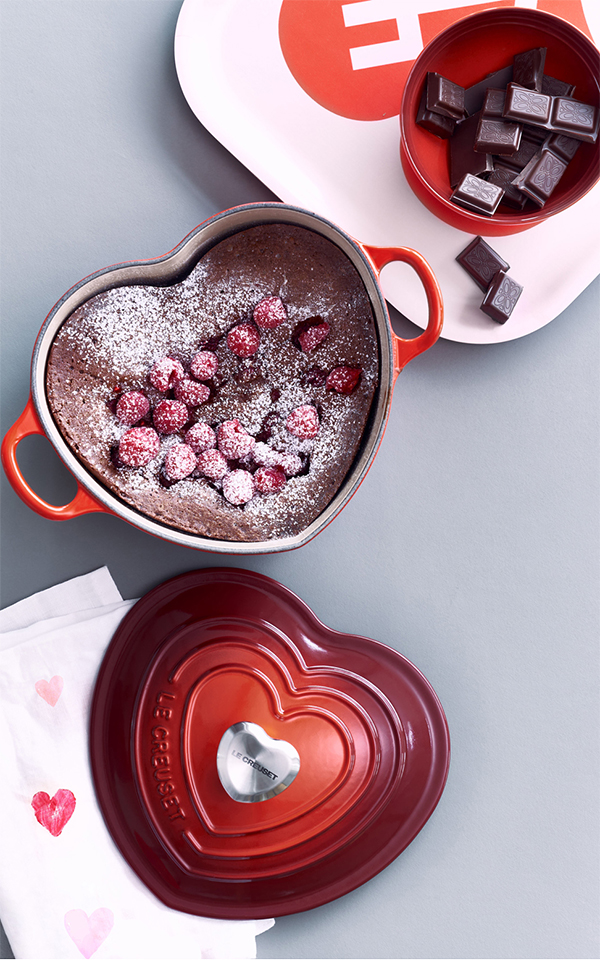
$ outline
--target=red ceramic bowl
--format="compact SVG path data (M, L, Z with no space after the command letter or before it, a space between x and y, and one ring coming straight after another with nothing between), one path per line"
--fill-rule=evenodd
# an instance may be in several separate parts
M511 64L514 55L535 47L547 47L545 73L576 85L575 98L596 106L600 105L600 53L587 36L571 24L553 15L535 9L502 7L474 14L453 24L426 46L415 62L405 88L401 111L401 159L407 181L419 199L437 216L454 227L476 235L497 236L515 233L532 227L575 204L594 186L600 175L600 139L594 144L583 143L545 207L525 212L500 209L492 218L463 209L450 200L452 189L448 178L448 143L416 125L415 119L426 75L429 71L436 72L465 87L478 82L490 73Z

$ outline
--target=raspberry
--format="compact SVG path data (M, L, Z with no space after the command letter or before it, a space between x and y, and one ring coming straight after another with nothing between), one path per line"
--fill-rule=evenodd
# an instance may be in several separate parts
M310 327L299 334L297 338L301 348L304 353L309 353L317 347L325 340L329 333L330 329L330 325L325 321Z
M333 369L326 379L326 389L335 391L339 393L346 394L351 394L360 381L362 370L360 367L350 367L342 366Z
M258 327L262 329L272 329L280 325L287 317L287 311L281 299L277 297L272 297L264 299L258 303L253 312L253 318Z
M195 355L190 366L190 373L196 380L203 381L210 380L216 372L219 364L218 358L214 352L208 350L204 350Z
M216 447L217 441L215 431L205 422L199 421L192 426L185 434L185 442L197 455L209 449Z
M223 478L228 472L227 462L224 456L217 450L212 449L204 451L198 456L197 463L198 470L210 480L217 481Z
M262 494L278 493L286 483L286 477L284 471L278 467L261 467L254 473L254 480L256 488Z
M286 426L289 432L301 439L312 439L317 435L320 425L317 410L312 405L301 405L291 412L286 421Z
M128 466L139 467L146 465L157 455L160 447L160 440L155 430L150 427L138 427L127 431L121 438L118 449L118 456L120 461Z
M287 477L296 476L302 471L304 465L300 457L294 454L277 451L265 443L257 442L252 452L253 461L262 466L281 469Z
M149 377L150 383L160 392L164 393L173 388L176 382L184 377L184 370L182 365L178 360L168 357L164 357L155 362L150 372Z
M175 382L174 392L176 399L191 407L197 406L207 401L210 396L210 388L203 383L199 383L187 378Z
M252 497L254 493L254 483L252 475L246 470L237 469L232 471L225 476L223 480L223 493L226 499L231 503L235 505L241 505L249 501Z
M260 333L255 325L248 323L241 323L230 330L227 336L227 343L230 350L238 356L243 358L253 356L257 351L260 344Z
M225 421L218 429L217 433L218 447L221 453L229 459L239 459L249 454L255 445L255 439L245 430L237 419Z
M138 391L132 391L121 395L116 404L115 413L120 422L128 426L132 426L147 415L150 409L150 403L147 397L142 393Z
M162 434L173 434L183 427L187 421L189 416L188 410L184 403L176 400L169 400L165 399L160 401L155 407L153 415L153 421L157 431Z
M191 474L196 466L197 458L191 447L183 443L180 443L170 447L166 454L164 464L164 472L168 479L177 481L183 479Z

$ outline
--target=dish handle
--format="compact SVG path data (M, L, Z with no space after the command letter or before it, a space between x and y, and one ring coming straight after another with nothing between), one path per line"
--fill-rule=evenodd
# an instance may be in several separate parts
M412 339L404 339L395 334L390 325L393 346L394 380L408 362L434 344L441 334L443 323L443 298L437 279L431 267L421 254L413 249L405 247L381 247L369 246L362 244L363 248L378 275L384 266L395 261L405 262L415 270L424 287L429 309L427 326L423 333Z
M70 519L87 513L98 512L110 512L90 495L79 483L76 495L70 503L60 506L49 505L35 493L26 482L18 466L16 455L17 447L21 440L32 434L46 435L37 415L31 395L24 411L12 427L7 432L2 443L1 453L2 463L8 479L18 496L33 510L46 519L59 520Z

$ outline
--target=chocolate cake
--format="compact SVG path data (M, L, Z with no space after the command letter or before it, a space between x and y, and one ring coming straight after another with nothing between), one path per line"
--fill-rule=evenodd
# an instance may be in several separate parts
M130 285L113 288L86 301L63 323L54 340L47 363L47 395L54 420L74 454L112 493L141 513L169 527L215 539L233 541L260 541L297 535L321 513L338 490L357 454L377 385L379 369L377 340L371 304L358 271L334 243L305 228L280 223L247 228L209 248L184 280L170 286Z

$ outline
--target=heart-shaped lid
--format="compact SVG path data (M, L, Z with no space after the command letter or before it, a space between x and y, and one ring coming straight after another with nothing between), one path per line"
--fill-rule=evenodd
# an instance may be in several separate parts
M136 873L163 902L174 908L205 916L246 919L288 914L317 906L352 890L382 869L407 846L429 818L443 791L449 762L449 737L444 713L431 687L417 669L393 649L364 637L337 633L321 624L303 602L279 583L249 571L219 568L196 571L167 582L144 596L121 623L102 663L93 699L90 742L93 774L100 805L113 838Z

